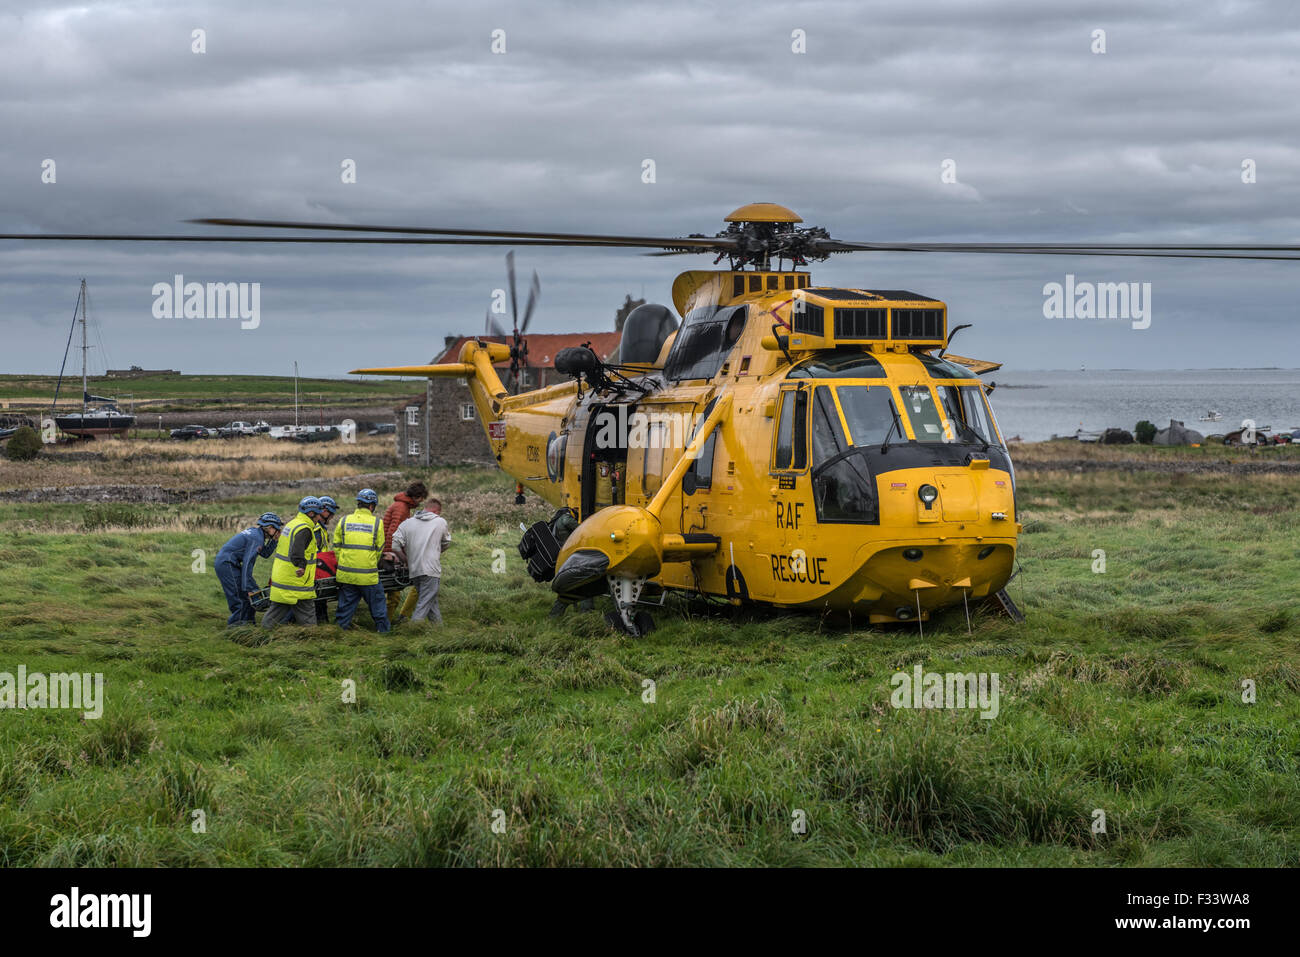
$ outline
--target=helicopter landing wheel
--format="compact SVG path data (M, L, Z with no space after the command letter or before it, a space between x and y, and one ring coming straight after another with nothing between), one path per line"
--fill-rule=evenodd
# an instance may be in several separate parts
M636 611L636 605L645 584L645 578L633 579L610 576L608 582L616 610L605 617L611 625L634 637L638 637L649 633L654 627L653 620L647 611Z
M605 619L611 629L627 634L632 637L643 637L651 633L655 627L654 619L648 611L641 610L633 616L633 622L631 626L625 625L621 616L617 611L606 612Z

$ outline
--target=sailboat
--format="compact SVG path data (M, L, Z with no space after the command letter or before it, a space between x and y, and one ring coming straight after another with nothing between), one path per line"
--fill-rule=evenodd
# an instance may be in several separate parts
M59 429L69 435L86 438L92 438L102 435L122 435L135 423L136 416L118 411L115 400L90 394L88 390L87 357L89 347L88 342L86 308L86 283L83 278L69 336L69 347L77 322L82 326L82 365L83 403L81 412L62 415L55 415L68 351L66 347L51 412Z

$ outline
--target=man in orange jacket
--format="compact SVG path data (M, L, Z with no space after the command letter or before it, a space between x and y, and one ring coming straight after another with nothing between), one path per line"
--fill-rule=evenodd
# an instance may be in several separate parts
M427 489L423 482L417 481L409 485L405 491L398 494L383 515L383 525L385 532L384 560L391 563L396 557L392 550L392 537L398 527L417 510L428 496ZM400 588L386 593L388 619L394 625L403 617L408 617L414 609L417 593L413 588L401 610L401 614L396 614L402 594Z

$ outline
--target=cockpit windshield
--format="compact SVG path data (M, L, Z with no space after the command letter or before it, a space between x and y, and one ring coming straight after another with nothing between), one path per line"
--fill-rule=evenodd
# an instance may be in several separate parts
M837 391L844 417L849 429L851 441L855 446L873 446L883 444L891 429L895 428L895 411L892 407L891 393L887 385L863 386L838 386ZM906 437L895 433L891 440L902 441Z
M953 386L941 385L936 388L949 424L944 441L958 441L962 435L947 436L953 431L964 434L966 439L1003 447L1000 437L993 422L992 414L981 386Z
M816 385L810 411L812 488L819 522L875 523L879 521L877 474L914 465L921 450L907 441L904 423L909 423L918 443L926 443L925 462L967 465L972 450L1010 470L1010 466L980 386L900 386L896 394L884 383L875 385Z
M930 389L924 386L901 386L899 391L903 401L904 410L910 420L917 442L953 442L956 438L952 429L942 419Z

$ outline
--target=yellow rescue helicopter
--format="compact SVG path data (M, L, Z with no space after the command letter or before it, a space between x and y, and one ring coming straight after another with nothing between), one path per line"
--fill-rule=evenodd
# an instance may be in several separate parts
M934 354L948 341L945 304L911 292L817 287L806 270L772 268L770 260L746 269L684 272L672 286L675 316L664 306L645 304L627 316L618 358L604 363L587 347L562 351L554 365L572 381L510 396L495 364L523 360L526 343L518 329L512 342L469 341L453 363L353 370L355 374L454 377L466 379L499 466L526 488L568 514L530 528L521 547L532 574L568 601L609 593L621 625L635 635L652 627L647 600L667 589L786 608L848 612L874 623L924 619L937 609L999 594L1012 575L1018 534L1012 466L977 374L998 365ZM798 223L797 215L775 204L751 204L726 217L740 226ZM535 298L523 314L525 331Z
M609 594L615 605L611 621L636 636L654 627L647 608L671 591L786 609L844 612L876 624L920 620L950 606L989 601L1017 620L1024 620L1004 590L1014 571L1020 525L1013 465L979 376L1000 365L946 353L952 335L944 302L903 290L815 286L806 265L834 254L858 251L1295 259L1300 247L997 243L864 243L839 241L780 205L756 202L735 210L716 236L654 237L210 219L197 221L217 225L349 232L349 237L215 236L0 235L0 239L437 244L652 248L656 255L711 253L730 268L685 271L672 283L672 307L646 304L628 315L618 355L605 362L589 348L568 348L555 357L555 368L571 381L511 395L496 368L508 360L513 378L527 361L526 329L537 299L536 279L520 325L510 264L514 335L467 341L455 362L351 370L355 374L461 378L466 381L500 468L557 509L553 518L527 529L519 548L535 580L548 581L563 603Z

